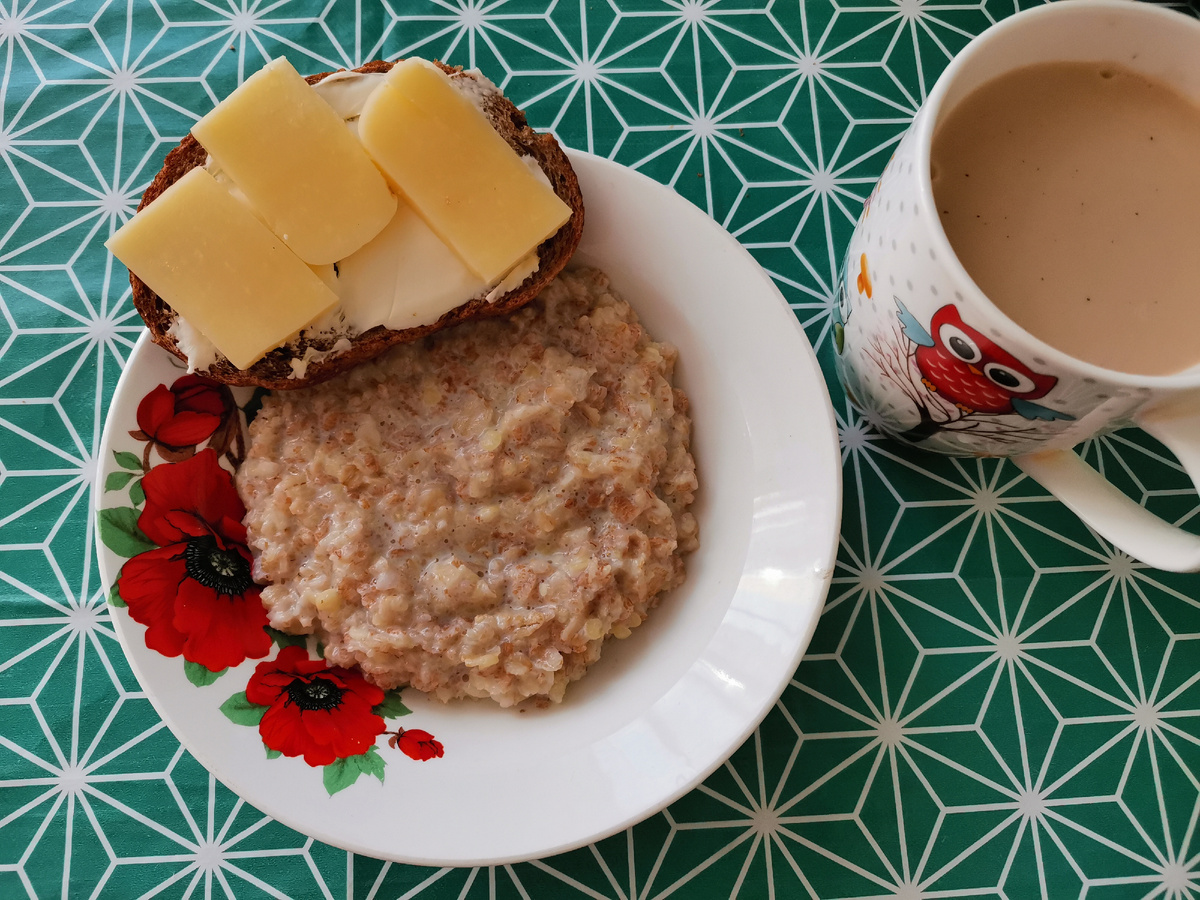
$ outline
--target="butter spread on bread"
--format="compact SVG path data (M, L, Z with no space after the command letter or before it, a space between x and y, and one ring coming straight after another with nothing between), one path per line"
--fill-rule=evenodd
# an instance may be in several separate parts
M409 204L401 202L394 217L377 237L338 265L338 291L347 323L359 333L381 323L395 329L435 322L443 313L485 290L487 286L428 226Z
M521 113L484 77L439 65L437 72L486 116L524 170L532 173L539 184L549 184L569 209L570 219L533 252L519 258L497 280L483 281L442 243L442 265L423 267L423 260L436 258L437 254L418 252L433 236L422 218L401 203L381 233L335 265L312 267L340 297L340 304L250 366L237 366L211 346L197 323L181 320L176 309L133 271L134 302L149 326L154 340L189 362L191 367L227 383L289 388L318 382L391 346L469 318L510 312L531 299L566 264L581 235L583 210L576 177L556 140L529 130ZM392 64L372 63L357 71L307 77L352 135L357 131L360 113ZM253 201L190 135L169 155L162 170L144 195L141 209L145 209L191 168L208 165L216 178L253 209ZM405 236L406 248L395 244L397 231ZM371 244L391 241L390 253Z

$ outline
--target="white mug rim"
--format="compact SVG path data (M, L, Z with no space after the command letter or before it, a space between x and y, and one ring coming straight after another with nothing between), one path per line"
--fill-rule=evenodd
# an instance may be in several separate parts
M1104 367L1076 358L1054 347L1026 330L995 305L976 283L957 256L936 214L929 161L933 134L940 115L943 99L962 70L979 50L1014 28L1024 27L1032 19L1056 16L1093 15L1100 10L1115 10L1177 23L1171 27L1189 27L1196 33L1197 46L1200 50L1200 20L1175 11L1139 0L1057 0L1042 6L1021 11L999 22L980 34L958 53L943 72L925 101L914 130L915 158L922 162L916 173L923 214L930 226L931 237L943 266L950 270L951 276L971 292L973 302L982 302L1018 336L1036 349L1049 366L1071 370L1082 377L1133 388L1190 388L1200 386L1200 363L1179 372L1160 375L1130 373Z

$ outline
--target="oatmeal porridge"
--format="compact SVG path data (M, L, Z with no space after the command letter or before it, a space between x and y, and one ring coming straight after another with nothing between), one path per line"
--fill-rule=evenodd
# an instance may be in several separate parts
M583 268L562 274L533 303L508 318L474 321L403 347L316 388L269 394L252 425L249 454L237 475L258 580L269 583L262 593L272 626L288 632L317 634L333 664L358 667L380 687L412 686L442 699L484 696L506 707L530 698L561 700L567 685L597 660L607 636L625 637L643 621L662 593L684 581L684 555L698 546L697 522L688 510L697 486L685 394L671 386L676 350L649 338L631 308L613 293L603 273Z

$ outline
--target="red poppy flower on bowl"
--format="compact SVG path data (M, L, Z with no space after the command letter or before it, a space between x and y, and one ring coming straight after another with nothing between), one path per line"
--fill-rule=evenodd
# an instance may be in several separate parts
M241 522L245 511L228 472L220 467L215 451L207 449L182 462L155 466L143 478L146 503L138 519L138 527L158 548L134 556L125 563L118 579L118 589L132 619L147 626L146 646L168 656L181 656L216 672L250 658L261 658L269 652L272 641L264 629L268 623L258 586L253 583L245 529Z
M373 707L383 702L385 693L352 670L330 666L323 660L310 660L305 647L291 646L283 649L274 660L258 664L247 685L246 696L249 702L269 707L259 723L260 735L266 746L287 756L302 756L310 766L326 766L338 759L365 753L386 728L384 719L373 712Z
M158 448L164 459L174 462L191 455L191 449L213 435L233 411L233 402L227 388L199 375L185 375L175 381L170 388L160 384L144 397L138 406L136 419L140 431L130 433L137 439L147 441Z
M421 729L399 729L389 740L389 744L414 760L423 761L442 757L444 753L443 745L435 739L433 735Z

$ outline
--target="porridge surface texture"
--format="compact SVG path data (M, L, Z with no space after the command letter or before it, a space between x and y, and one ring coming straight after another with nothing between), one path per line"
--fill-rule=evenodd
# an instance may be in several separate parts
M686 397L671 384L676 350L651 340L599 270L580 269L562 274L533 303L509 317L471 322L403 347L315 388L270 394L252 424L249 455L237 473L257 579L269 583L262 595L274 628L318 635L332 664L358 667L381 687L412 686L441 698L489 697L505 707L530 698L561 700L566 686L598 658L606 636L624 637L644 619L661 594L684 581L683 555L698 546L697 522L688 510L697 486Z

